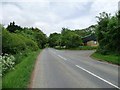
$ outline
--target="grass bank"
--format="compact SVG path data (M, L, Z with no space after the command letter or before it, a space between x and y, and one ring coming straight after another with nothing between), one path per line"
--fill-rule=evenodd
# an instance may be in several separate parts
M79 46L81 47L73 48L67 48L57 47L54 49L65 50L94 50L98 48L94 46Z
M95 53L92 54L91 57L101 61L107 61L107 62L115 64L120 65L120 56L116 55L103 55L95 52Z
M2 81L3 79L2 84L2 88L27 88L30 82L31 73L32 73L34 66L35 62L40 51L39 49L38 51L34 52L30 52L28 55L21 58L19 58L23 60L22 61L16 65L14 70L9 71L3 78Z

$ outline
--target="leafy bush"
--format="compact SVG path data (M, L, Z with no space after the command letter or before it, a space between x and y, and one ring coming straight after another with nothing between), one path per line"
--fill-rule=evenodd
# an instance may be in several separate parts
M2 67L2 74L0 75L4 74L3 75L9 70L14 69L15 61L15 57L12 55L4 54L6 55L1 56L3 55L0 55L0 63Z
M97 51L96 52L101 54L104 55L108 55L109 53L109 51L105 49L98 47Z
M47 37L46 36L40 29L36 28L27 28L25 27L24 29L20 30L16 30L15 33L18 34L19 34L27 38L32 40L37 43L38 47L40 48L44 48L47 42Z
M15 54L22 51L26 49L26 47L25 42L21 39L15 34L12 34L7 31L8 30L3 30L2 35L2 43L3 53L8 53Z
M97 37L99 44L98 52L105 55L109 53L111 53L120 54L120 49L119 44L120 46L120 39L119 41L120 35L120 23L117 21L120 21L120 10L115 16L111 16L110 14L104 12L99 14L101 15L97 17L98 19L98 24L96 30Z
M61 35L61 46L66 46L66 48L74 48L79 47L82 43L81 37L71 30L70 30L66 28L62 28Z
M22 60L20 63L15 66L15 70L12 70L5 75L2 79L2 89L5 90L3 89L8 90L11 88L11 89L12 90L12 87L14 89L21 88L23 88L19 90L26 90L27 89L30 82L30 80L31 74L34 68L34 63L35 65L36 58L38 55L40 51L39 49L38 51L33 51L28 53L30 54L26 57L22 57L18 59Z
M26 37L21 35L17 35L18 37L22 39L25 43L26 47L26 49L29 49L34 51L38 50L38 48L37 43L30 39Z
M3 30L2 35L2 41L3 53L7 53L14 54L22 52L28 49L33 50L37 50L38 48L37 44L32 40L25 37L24 36L13 33L9 33L7 30Z

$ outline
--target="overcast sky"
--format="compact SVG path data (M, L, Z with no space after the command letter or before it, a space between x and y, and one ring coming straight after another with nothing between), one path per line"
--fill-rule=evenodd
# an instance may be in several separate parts
M3 0L1 1L0 2L0 19L1 23L7 26L10 22L15 21L15 23L24 27L24 26L33 27L37 27L41 29L44 33L48 35L51 33L56 32L60 32L62 27L64 27L72 29L80 29L88 27L93 24L96 24L97 19L94 17L99 15L99 13L104 11L113 15L117 12L118 8L118 1L120 0Z

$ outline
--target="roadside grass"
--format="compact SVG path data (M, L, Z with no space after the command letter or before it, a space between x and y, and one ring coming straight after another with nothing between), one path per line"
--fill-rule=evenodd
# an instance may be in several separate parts
M59 47L55 47L55 49L64 50L94 50L98 48L95 46L79 46L81 47L73 48L65 48Z
M30 78L35 64L36 59L40 51L41 50L39 50L35 52L31 52L26 56L21 57L23 58L18 58L22 60L21 62L16 65L14 70L9 71L2 79L2 87L3 89L8 88L27 88L30 82Z
M115 64L120 65L120 56L112 54L113 55L109 54L111 55L103 55L95 52L95 53L92 54L91 57L101 61L107 61L107 62Z

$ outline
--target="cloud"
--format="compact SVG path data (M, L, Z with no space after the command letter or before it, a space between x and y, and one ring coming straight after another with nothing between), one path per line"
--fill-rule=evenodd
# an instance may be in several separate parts
M0 3L0 22L1 24L3 19L2 10L2 3Z
M113 14L115 14L116 11L117 13L118 7L118 1L120 0L102 0L104 1L99 0L95 0L92 5L91 8L91 12L95 14L97 14L105 11L105 12Z
M105 1L97 0L18 0L3 0L1 4L0 2L0 6L2 3L2 10L0 10L0 22L1 20L3 21L2 23L6 25L8 25L11 21L15 21L17 25L32 27L37 27L41 29L42 29L42 31L48 35L51 33L56 32L60 32L62 27L67 27L71 29L80 29L88 27L93 24L96 24L96 20L95 16L99 15L99 13L105 11L109 13L115 14L115 13L117 10L117 5L119 0L103 0Z

